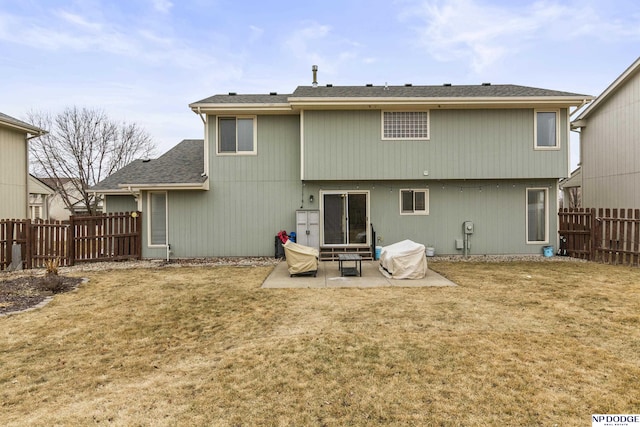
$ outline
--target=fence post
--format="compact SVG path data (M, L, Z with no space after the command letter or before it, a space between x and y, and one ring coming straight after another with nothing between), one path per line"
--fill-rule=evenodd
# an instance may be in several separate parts
M595 261L597 249L599 246L597 243L597 237L599 234L599 224L597 220L595 208L589 208L590 226L590 233L589 256L589 261Z
M74 217L72 214L69 219L69 224L67 230L67 257L69 266L73 266L75 259L75 230Z
M14 220L8 220L6 229L7 249L6 256L7 254L7 261L6 265L8 266L11 265L12 259L12 250L10 250L14 242L14 227L15 223Z
M33 227L31 219L26 219L24 226L24 235L26 240L25 245L26 254L24 255L26 259L27 263L27 268L32 270L33 266L33 249L32 234L34 234L32 228Z
M141 212L136 211L135 223L136 231L136 244L137 260L142 259L142 217Z

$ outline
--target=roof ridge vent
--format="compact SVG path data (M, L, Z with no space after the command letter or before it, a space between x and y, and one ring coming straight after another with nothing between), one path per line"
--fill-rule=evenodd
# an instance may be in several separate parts
M326 84L326 87L333 87L333 84Z
M405 83L405 85L403 86L408 87L412 87L412 83Z
M277 95L277 92L270 92L269 95L273 96Z
M373 84L369 83L365 85L367 86L365 87L373 87Z
M446 87L450 87L453 85L450 83L444 83L443 86Z
M235 96L238 94L235 92L229 92L228 95L231 96Z
M486 82L482 83L482 86L491 86L491 83L489 82Z

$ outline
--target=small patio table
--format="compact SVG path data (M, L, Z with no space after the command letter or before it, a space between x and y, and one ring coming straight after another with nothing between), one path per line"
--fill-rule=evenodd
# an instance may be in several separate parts
M362 267L361 263L363 258L357 254L348 254L339 254L338 258L339 268L341 276L361 276ZM345 260L347 262L354 262L353 267L345 266L344 264Z

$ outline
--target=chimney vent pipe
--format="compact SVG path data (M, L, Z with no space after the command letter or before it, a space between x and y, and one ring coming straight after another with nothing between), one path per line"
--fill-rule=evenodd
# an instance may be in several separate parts
M313 65L312 68L313 76L313 80L312 85L314 88L318 86L317 77L318 66L317 65Z

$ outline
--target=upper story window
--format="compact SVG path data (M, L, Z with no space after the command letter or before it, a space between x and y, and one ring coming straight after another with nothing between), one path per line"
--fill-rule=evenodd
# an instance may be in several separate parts
M257 154L256 131L256 120L255 116L235 116L233 117L218 117L218 133L217 154Z
M424 189L406 189L404 190L400 190L400 215L428 215L428 190Z
M534 138L535 144L535 149L558 149L560 145L559 136L559 128L558 124L559 110L535 110L535 134Z
M382 139L391 140L401 139L402 140L429 140L429 111L382 111Z

